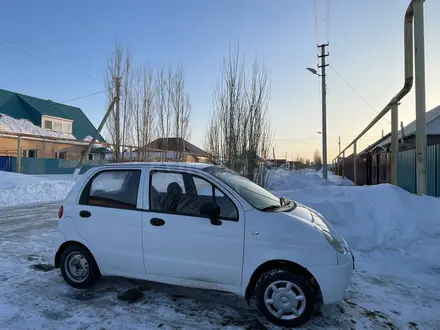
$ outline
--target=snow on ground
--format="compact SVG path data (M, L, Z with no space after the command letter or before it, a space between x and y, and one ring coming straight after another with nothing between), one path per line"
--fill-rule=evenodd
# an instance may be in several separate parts
M51 137L69 139L75 139L75 137L71 134L66 133L47 130L41 128L35 125L28 120L24 119L16 119L4 114L0 114L0 132L17 133L36 135L46 137Z
M304 329L440 329L440 242L440 199L425 196L420 197L388 184L362 187L350 186L350 181L331 175L326 181L319 172L298 173L294 171L272 170L269 186L278 196L285 196L311 207L323 214L335 229L344 236L354 253L356 268L346 301L323 308ZM113 278L105 279L93 290L77 291L67 286L57 272L47 265L52 263L55 248L56 207L49 213L49 206L37 206L36 210L21 208L0 212L0 328L17 329L167 329L275 329L260 316L254 307L248 308L240 298L229 295L148 283L142 283ZM23 186L33 187L28 193L34 199L33 188L46 184L37 194L60 195L56 190L61 181L66 184L64 192L68 190L67 184L74 184L56 177L24 176L0 172L0 207L5 190L16 189L23 200ZM140 287L143 297L138 301L130 304L119 299L121 293Z
M71 175L64 175L57 178L50 176L36 176L13 173L0 171L0 208L21 205L45 203L63 200L75 183L71 179Z

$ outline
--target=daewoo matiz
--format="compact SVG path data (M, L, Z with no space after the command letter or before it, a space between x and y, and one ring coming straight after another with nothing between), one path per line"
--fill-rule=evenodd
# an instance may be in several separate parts
M320 214L305 206L285 198L279 198L251 181L223 167L206 164L170 163L131 163L109 165L93 168L81 177L64 202L59 212L59 247L55 257L55 266L60 268L64 280L74 288L85 289L96 283L102 275L120 276L183 286L224 291L245 297L247 301L254 298L261 313L273 323L287 327L299 326L309 320L316 306L337 302L343 298L354 267L354 259L344 239L337 234Z

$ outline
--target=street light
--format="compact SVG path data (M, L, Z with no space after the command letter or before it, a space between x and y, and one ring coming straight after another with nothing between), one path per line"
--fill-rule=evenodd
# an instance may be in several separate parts
M322 59L322 65L320 66L321 70L321 74L318 74L317 70L313 68L306 68L309 72L320 77L322 81L322 132L316 132L322 135L322 149L323 171L323 178L327 180L327 145L326 110L326 94L325 71L326 66L325 61L325 57L322 49L322 56L320 56Z
M320 74L318 74L316 69L310 68L306 68L307 70L313 74L320 76L318 75Z

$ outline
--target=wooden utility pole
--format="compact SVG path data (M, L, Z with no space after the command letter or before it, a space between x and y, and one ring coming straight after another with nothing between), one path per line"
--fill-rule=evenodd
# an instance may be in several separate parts
M121 138L120 133L120 95L121 81L121 77L116 77L116 95L115 99L116 105L115 115L116 141L116 151L115 149L116 162L119 163L120 161L120 150L121 152L120 142Z

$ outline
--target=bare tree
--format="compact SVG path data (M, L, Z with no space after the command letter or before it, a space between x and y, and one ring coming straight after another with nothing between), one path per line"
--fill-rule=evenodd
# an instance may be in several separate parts
M189 124L191 113L191 106L189 96L185 90L185 83L183 67L181 65L171 77L169 83L170 87L170 94L172 111L174 136L176 139L176 160L182 160L182 152L185 150L184 141L188 140L190 133Z
M253 64L251 76L247 78L244 60L240 60L239 49L230 49L228 55L223 62L219 82L214 90L213 99L213 109L205 137L205 146L214 157L231 169L241 172L254 181L264 185L264 178L263 171L255 171L257 166L267 159L271 143L271 131L268 109L270 91L268 74L265 68L256 59Z
M135 73L133 92L131 98L134 122L133 140L135 145L139 148L142 153L142 148L152 141L156 134L155 130L156 112L154 98L155 100L155 93L153 75L153 70L148 64L145 67L137 69ZM145 158L147 154L141 157L141 153L139 156L142 160L146 160Z
M318 149L317 148L314 152L313 159L315 168L317 171L321 169L322 167L322 160L321 155Z
M108 61L106 72L105 84L107 91L107 106L111 103L114 91L116 88L116 77L122 77L122 88L120 98L120 105L119 127L120 131L118 138L117 133L117 123L115 110L114 109L106 124L106 128L108 139L111 143L116 144L115 153L120 154L121 150L120 145L125 145L131 142L132 134L132 107L133 70L133 58L131 52L128 48L124 51L120 43L116 43L113 55L112 55Z

